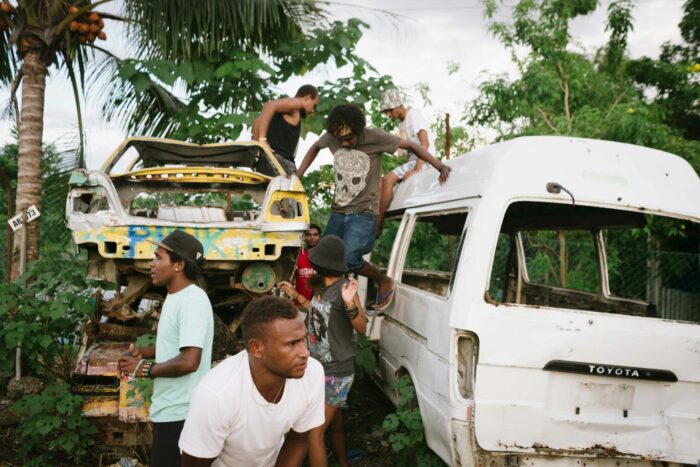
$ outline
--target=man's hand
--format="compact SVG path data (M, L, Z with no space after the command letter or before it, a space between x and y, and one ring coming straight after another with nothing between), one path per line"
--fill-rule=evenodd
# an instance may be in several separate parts
M139 348L137 348L134 343L130 344L128 353L122 355L118 361L118 367L120 372L122 376L133 373L136 368L136 366L143 357L141 352Z
M445 183L448 179L451 172L451 167L450 167L443 163L439 169L440 173L439 180L441 184Z
M341 294L344 302L348 309L352 307L354 303L354 298L357 292L359 286L358 281L354 278L350 278L347 283L343 285Z
M298 293L294 287L290 282L286 281L283 281L279 283L278 282L277 287L291 298L295 300L298 295Z

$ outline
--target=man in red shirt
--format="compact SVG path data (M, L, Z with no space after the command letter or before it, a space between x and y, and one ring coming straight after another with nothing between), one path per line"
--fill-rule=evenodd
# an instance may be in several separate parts
M315 224L311 224L305 235L305 239L306 247L301 249L297 259L295 277L295 289L310 302L313 294L313 289L309 288L307 284L308 280L315 272L308 258L309 249L314 247L319 243L321 228Z

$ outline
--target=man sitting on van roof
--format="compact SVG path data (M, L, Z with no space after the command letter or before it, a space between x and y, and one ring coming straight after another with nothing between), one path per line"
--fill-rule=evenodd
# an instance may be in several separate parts
M440 183L447 181L451 169L433 156L417 143L403 139L379 129L367 129L364 112L355 104L342 104L334 107L327 121L327 130L309 150L296 173L297 177L302 177L321 149L329 148L334 157L335 190L331 216L326 227L325 235L336 235L344 240L347 266L351 272L356 272L377 282L379 291L376 303L378 309L385 309L393 298L394 282L377 268L364 260L362 256L372 251L375 235L377 214L379 207L379 190L381 174L381 160L384 153L393 153L399 148L407 149L440 171Z
M397 89L385 91L381 100L381 111L393 120L400 120L399 131L400 137L418 144L431 154L435 154L435 148L428 121L419 110L404 105L404 101ZM382 232L383 228L384 215L393 198L393 189L396 184L403 182L427 167L415 154L410 154L407 161L384 176L381 183L380 207L377 222L377 237Z

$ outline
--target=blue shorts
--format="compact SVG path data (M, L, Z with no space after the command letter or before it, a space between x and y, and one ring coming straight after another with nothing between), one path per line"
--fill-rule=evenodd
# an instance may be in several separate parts
M345 248L345 260L349 271L354 272L360 269L365 263L362 256L372 251L375 239L376 223L376 214L369 212L353 213L345 214L333 212L331 215L326 227L324 235L335 235L339 237L343 240Z

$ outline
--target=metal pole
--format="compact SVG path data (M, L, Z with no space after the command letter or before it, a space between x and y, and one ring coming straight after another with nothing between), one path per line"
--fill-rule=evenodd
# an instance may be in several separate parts
M19 264L19 276L23 275L25 271L26 262L26 258L27 228L25 224L21 229L20 255ZM23 220L26 225L26 219L23 219Z
M445 119L445 153L446 159L450 159L451 147L451 136L450 119L450 115L451 114L447 113Z
M21 234L20 251L19 270L19 274L20 278L24 273L25 271L26 261L26 249L27 237L26 218L24 221L25 223L20 230ZM15 379L20 381L22 372L21 365L21 355L22 351L20 342L16 349L16 366ZM24 206L22 211L25 211Z
M445 123L445 158L449 160L451 151L451 145L450 114L446 112ZM451 235L447 235L448 259L448 264L451 269L453 268L453 254L452 256L453 239Z

